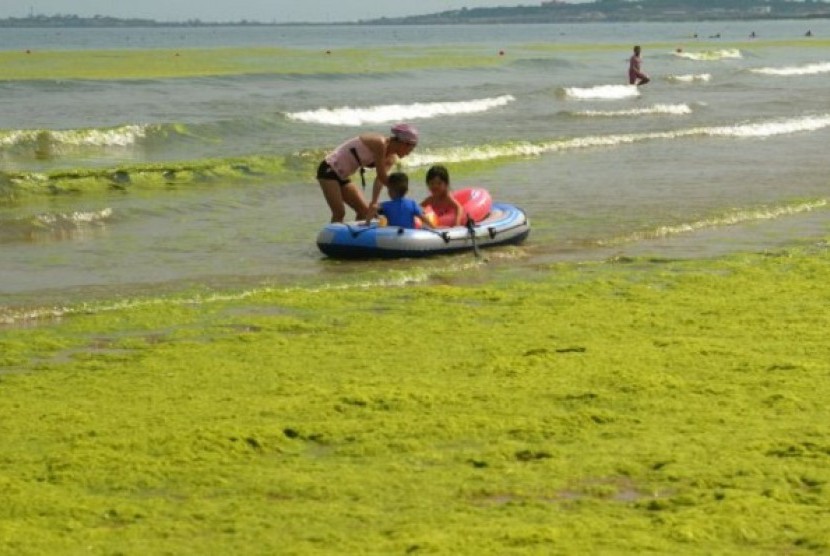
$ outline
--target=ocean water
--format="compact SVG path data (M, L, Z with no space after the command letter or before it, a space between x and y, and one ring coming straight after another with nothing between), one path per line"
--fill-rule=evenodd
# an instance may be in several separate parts
M146 79L0 79L0 310L11 320L16 311L83 303L92 299L152 295L189 288L219 290L404 280L469 269L468 255L418 262L342 263L323 259L313 241L329 213L312 175L325 151L363 130L385 131L394 121L409 120L422 130L422 143L402 167L413 174L413 197L425 195L423 172L431 163L447 164L457 186L486 186L495 198L525 208L534 226L527 245L489 254L490 265L477 265L475 273L527 270L558 260L597 260L622 255L701 257L742 250L763 250L826 236L830 220L826 149L830 135L830 45L816 42L830 35L830 21L686 23L373 28L340 27L84 30L3 30L0 50L118 50L216 48L276 47L295 50L310 60L309 72L280 72L280 59L262 60L264 71L246 74ZM397 71L349 71L355 57L419 57L421 46L495 62L440 69L429 65ZM626 85L627 59L633 42L644 44L644 68L654 81L640 90ZM313 71L318 57L330 61L348 50L339 72ZM30 189L48 189L56 194L18 195ZM721 33L721 41L691 38ZM809 26L814 39L802 38Z

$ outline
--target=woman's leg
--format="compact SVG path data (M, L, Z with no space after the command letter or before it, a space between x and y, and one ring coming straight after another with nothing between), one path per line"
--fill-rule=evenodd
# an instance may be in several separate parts
M332 213L331 222L343 222L345 215L344 195L342 191L342 186L335 180L318 179L321 188L325 199Z
M368 212L368 205L360 189L355 183L351 182L342 187L341 192L343 201L355 211L357 220L365 219Z

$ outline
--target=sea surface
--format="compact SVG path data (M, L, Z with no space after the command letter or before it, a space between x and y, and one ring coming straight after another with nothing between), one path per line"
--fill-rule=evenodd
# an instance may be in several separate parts
M424 47L499 58L497 65L350 73L346 57L340 72L271 73L154 79L7 80L0 74L0 320L10 322L100 300L158 296L189 289L201 292L244 291L265 287L311 287L421 280L437 274L511 279L557 261L594 261L626 256L709 257L736 251L762 251L826 237L830 221L827 147L830 137L830 45L811 43L830 37L829 21L740 22L422 27L295 26L246 28L94 29L2 29L0 51L168 49L281 47L331 59L348 50L370 58L392 49L415 56ZM522 247L489 252L487 265L473 263L471 254L420 261L341 263L322 258L313 240L330 215L312 175L317 162L330 148L362 131L385 131L396 121L410 121L421 129L423 142L403 166L414 176L413 197L424 196L423 171L432 163L447 164L457 186L486 186L496 199L525 208L534 226L530 240ZM109 191L16 197L14 187L42 183L59 191L80 174L114 180ZM633 43L643 43L643 66L654 81L640 90L626 85L627 60ZM164 168L165 187L142 187L148 164ZM206 166L215 170L211 179L193 179Z

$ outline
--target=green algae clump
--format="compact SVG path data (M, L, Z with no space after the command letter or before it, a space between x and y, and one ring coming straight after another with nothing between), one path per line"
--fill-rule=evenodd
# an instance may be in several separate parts
M162 189L204 183L232 183L277 179L283 183L302 178L306 163L297 156L291 157L254 155L246 157L219 159L204 159L193 161L136 164L107 168L87 168L54 170L47 172L0 172L0 206L24 200L28 197L51 196L66 194L92 194L115 190L125 191Z
M2 331L0 343L11 354L0 360L0 553L29 554L60 553L508 553L821 554L830 550L826 519L830 506L830 342L830 253L825 246L765 255L743 255L712 261L557 265L541 279L479 285L269 291L199 303L161 302L63 318L63 322Z

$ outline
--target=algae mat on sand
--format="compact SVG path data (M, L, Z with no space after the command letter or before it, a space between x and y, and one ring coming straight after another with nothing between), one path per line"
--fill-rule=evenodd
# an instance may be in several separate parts
M205 302L168 300L68 317L58 323L3 330L0 345L0 554L534 553L801 554L830 552L830 344L830 253L825 245L802 251L695 262L620 261L616 264L554 267L540 280L485 285L274 291Z

